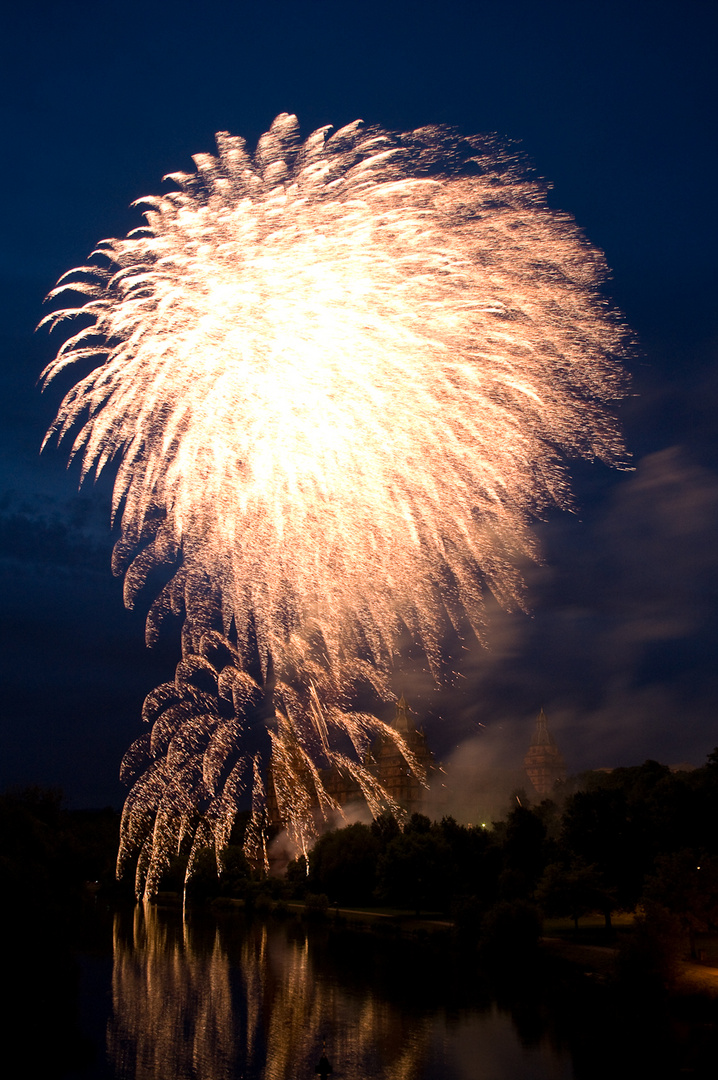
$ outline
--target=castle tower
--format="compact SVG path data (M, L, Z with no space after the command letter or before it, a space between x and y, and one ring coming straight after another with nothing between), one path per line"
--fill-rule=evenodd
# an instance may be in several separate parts
M373 743L364 763L378 780L391 798L410 814L422 810L426 789L419 778L413 774L391 736L380 735ZM428 778L434 760L423 732L417 729L403 694L396 704L395 716L391 726L401 737ZM357 781L335 769L328 769L322 776L327 792L341 806L364 799Z
M549 797L557 781L566 781L566 765L553 737L549 731L544 710L541 708L531 740L530 746L524 760L524 765L527 776L536 793L543 798Z
M421 811L426 790L420 780L410 769L406 761L391 738L381 735L372 748L372 754L375 764L375 773L388 794L405 810L410 813ZM424 772L427 776L433 764L433 756L427 745L426 738L423 731L418 730L410 714L410 709L403 694L396 704L396 712L392 727L398 732Z

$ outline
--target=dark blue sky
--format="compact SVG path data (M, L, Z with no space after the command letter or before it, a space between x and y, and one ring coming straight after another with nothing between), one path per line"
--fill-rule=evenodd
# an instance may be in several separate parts
M76 806L121 800L118 760L139 729L142 696L172 674L178 645L172 636L152 655L142 644L143 614L123 611L120 584L111 577L106 485L77 492L77 477L55 450L39 457L39 444L60 400L59 389L40 396L34 382L53 351L47 335L33 335L43 297L63 271L82 262L99 238L123 234L139 222L129 203L160 188L163 174L191 166L190 154L213 150L213 133L224 128L254 141L279 111L296 112L305 131L358 118L397 129L439 122L518 139L540 175L553 182L552 204L573 214L592 242L604 249L613 274L609 289L636 334L637 347L629 362L636 394L620 409L635 472L619 473L581 464L574 469L580 514L556 516L538 526L546 562L528 573L533 616L492 614L489 652L467 645L461 685L439 696L402 675L437 749L445 758L466 737L480 736L471 753L503 761L522 749L541 704L572 768L640 762L647 757L699 763L718 742L717 610L718 526L716 184L716 70L718 10L712 2L491 3L450 0L224 3L28 2L5 14L0 22L2 143L2 435L0 446L0 565L3 617L1 783L60 783Z

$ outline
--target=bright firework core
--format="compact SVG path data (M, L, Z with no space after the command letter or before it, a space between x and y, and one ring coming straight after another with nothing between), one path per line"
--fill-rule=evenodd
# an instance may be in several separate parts
M87 301L48 315L49 325L83 314L83 328L67 340L45 372L46 381L77 360L97 366L66 395L48 438L73 432L84 475L115 464L114 510L123 527L114 558L128 605L160 564L177 568L147 616L148 643L168 610L184 615L183 654L175 680L149 695L144 712L153 729L135 744L124 763L134 785L126 803L120 864L137 861L138 890L154 892L171 853L191 841L189 873L202 846L222 852L242 794L252 792L253 816L246 843L255 858L261 855L267 767L287 831L305 849L320 816L336 812L319 772L330 764L358 780L373 812L394 807L363 762L369 742L387 726L351 708L353 687L368 680L385 699L398 640L407 628L436 669L446 620L482 631L482 590L487 585L505 606L520 598L517 560L535 554L529 522L549 505L569 505L565 456L618 460L622 442L605 404L623 395L622 327L600 296L605 262L568 217L547 208L544 187L528 179L522 161L490 136L465 139L437 126L399 134L355 123L335 132L321 128L302 143L296 118L282 113L249 156L243 139L217 133L218 156L195 155L196 173L170 175L179 191L144 200L146 224L124 239L101 241L87 266L69 272L50 296L80 292Z

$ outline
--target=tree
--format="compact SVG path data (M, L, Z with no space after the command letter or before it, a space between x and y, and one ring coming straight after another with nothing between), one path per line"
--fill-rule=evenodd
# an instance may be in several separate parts
M398 906L415 908L417 915L423 910L440 908L446 910L450 904L449 871L449 851L448 846L436 829L419 830L408 828L390 843L378 863L378 894L387 901Z
M222 895L232 897L240 897L244 895L248 884L251 879L251 868L242 847L238 845L229 845L220 852L220 887Z
M688 938L691 958L697 958L696 935L718 925L718 859L714 856L702 857L689 849L659 857L654 872L647 881L646 896L648 900L661 905L677 918Z
M645 853L628 807L625 790L618 788L578 792L568 800L564 816L562 835L562 846L568 858L581 860L585 865L594 866L600 875L607 903L602 910L609 927L611 911L617 907L633 909L641 894L645 864Z
M544 843L546 836L546 828L538 814L526 807L518 805L508 815L503 833L502 851L503 855L503 866L499 884L500 893L503 899L508 900L523 898L532 895L536 885L543 871L545 862Z
M536 891L536 899L547 916L567 916L573 919L575 930L578 931L579 918L595 911L610 912L615 904L615 897L606 888L599 871L593 866L588 866L579 859L570 864L552 863L547 867ZM606 926L610 929L610 913Z
M631 934L624 937L619 943L618 958L618 970L623 984L631 991L637 991L641 994L668 986L674 981L678 971L680 944L680 920L662 905L649 901L642 904L642 909L635 917Z
M380 853L379 839L369 826L358 823L325 834L318 840L309 857L308 887L312 893L325 893L332 902L348 904L369 904L373 902L377 879L377 863Z

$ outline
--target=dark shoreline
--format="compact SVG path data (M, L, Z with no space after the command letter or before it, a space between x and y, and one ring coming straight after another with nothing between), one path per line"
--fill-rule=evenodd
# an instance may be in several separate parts
M206 905L190 905L187 910L203 911L220 917L235 912L252 917L293 918L331 928L370 934L385 938L389 936L420 943L434 942L453 949L463 947L457 939L455 922L440 913L419 914L401 911L330 905L326 912L318 914L301 901L272 901L258 910L246 905L243 900L223 898ZM574 930L563 933L544 932L539 941L538 955L550 963L556 961L561 965L568 965L578 973L601 984L609 984L617 979L619 944L617 934L612 935L610 944L605 943L605 930L581 927L576 938ZM675 980L663 988L669 998L683 998L697 995L718 1001L718 965L686 958L679 961ZM183 905L179 894L161 894L154 903L175 910Z

